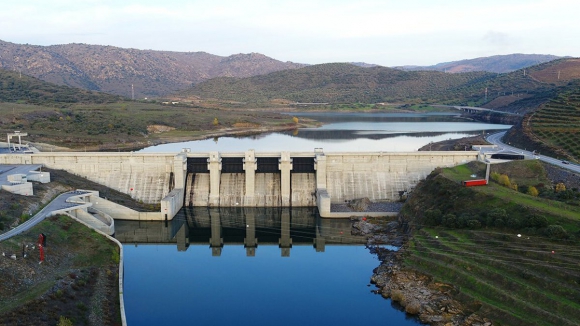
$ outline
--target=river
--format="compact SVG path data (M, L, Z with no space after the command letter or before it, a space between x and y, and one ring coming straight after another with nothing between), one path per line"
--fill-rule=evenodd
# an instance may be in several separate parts
M377 258L363 245L364 241L350 235L350 221L325 220L317 217L314 210L261 209L256 212L238 207L238 211L226 210L183 209L170 223L116 221L117 236L125 245L125 305L128 325L418 325L418 320L409 317L395 305L372 292L374 288L369 282L373 269L379 265ZM362 114L292 113L299 117L309 117L325 123L324 127L246 137L222 137L214 139L154 146L141 150L147 152L179 152L183 147L195 151L243 151L249 149L260 151L311 151L319 147L326 151L413 151L432 142L469 136L497 130L505 130L511 126L461 121L453 114Z

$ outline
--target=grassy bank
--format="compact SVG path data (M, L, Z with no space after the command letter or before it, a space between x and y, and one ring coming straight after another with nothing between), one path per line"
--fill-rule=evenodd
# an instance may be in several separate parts
M293 120L293 116L275 113L250 110L231 110L199 107L191 105L174 104L163 104L147 102L124 101L120 102L100 104L74 104L60 108L36 105L12 103L0 103L0 134L21 130L29 134L23 141L45 143L81 150L128 150L168 142L183 141L232 134L263 132L270 130L286 130L304 126L313 126L317 124L307 119Z
M511 162L511 167L503 168L512 174L512 180L518 180L518 186L510 188L492 181L488 186L469 188L462 187L458 181L469 179L470 174L482 174L483 165L472 164L437 171L418 187L402 211L414 226L414 234L408 245L404 260L405 267L417 270L433 277L437 281L452 284L456 287L455 296L472 306L479 308L479 314L492 318L497 325L580 325L580 255L578 249L580 234L580 210L577 203L577 191L571 191L574 199L553 197L551 182L547 180L541 164L537 161ZM544 187L536 197L524 192L532 185Z
M4 257L0 257L0 325L38 325L57 324L61 318L67 318L75 325L102 324L109 325L120 325L120 318L118 288L118 277L119 249L117 245L96 232L65 216L55 216L42 222L29 231L0 243L0 252L6 253ZM40 233L44 233L47 237L44 262L39 263L39 251L36 244ZM9 258L12 254L16 254L16 259ZM27 258L23 257L22 252L27 252Z

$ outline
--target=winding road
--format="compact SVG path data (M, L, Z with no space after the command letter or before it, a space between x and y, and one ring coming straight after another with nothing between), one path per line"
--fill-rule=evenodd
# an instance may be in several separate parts
M537 155L532 152L511 146L502 142L501 138L502 139L506 132L507 131L496 133L487 136L487 141L504 149L523 154L530 157L534 157L544 162L575 172L580 173L580 166L572 163L562 163L566 161L543 155Z
M64 193L60 195L53 200L40 211L28 220L15 228L7 232L0 235L0 241L8 239L23 232L28 230L49 216L55 211L71 208L78 206L80 206L79 204L68 202L68 198L89 192L77 191L69 191L71 192Z

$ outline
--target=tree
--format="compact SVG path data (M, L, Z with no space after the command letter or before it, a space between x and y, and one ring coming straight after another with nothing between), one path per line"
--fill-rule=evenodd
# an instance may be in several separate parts
M217 117L215 117L213 121L213 125L215 126L219 125L219 122Z
M555 188L555 191L558 192L566 191L566 186L562 183L561 182L557 184Z
M499 176L498 181L499 184L505 186L509 188L511 188L511 183L508 176L505 174L503 174Z
M299 120L298 118L294 116L292 119L292 121L296 124L298 124Z
M529 186L527 192L528 195L536 197L539 195L539 191L533 186Z
M549 225L545 231L546 235L550 237L550 238L559 239L564 239L568 237L567 231L561 226L559 225Z

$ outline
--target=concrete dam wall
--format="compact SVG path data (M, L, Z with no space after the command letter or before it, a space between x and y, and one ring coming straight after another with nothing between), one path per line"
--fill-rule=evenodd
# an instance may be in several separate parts
M41 164L45 167L63 170L130 195L133 199L146 203L157 204L175 187L175 180L182 178L179 174L181 169L176 169L174 165L179 162L175 154L128 153L74 152L58 153L11 154L0 155L0 164Z
M330 204L366 197L374 201L384 200L389 201L398 200L401 192L412 190L416 184L437 167L448 167L477 160L479 152L473 151L449 152L414 152L324 153L321 149L314 152L279 152L257 153L252 150L234 153L211 152L207 153L195 153L185 149L180 153L59 153L7 154L0 155L0 164L38 164L55 169L62 169L127 194L136 200L154 204L161 204L160 220L166 217L170 219L184 206L223 207L308 207L317 206L322 216L330 214Z

